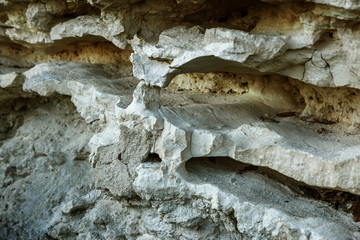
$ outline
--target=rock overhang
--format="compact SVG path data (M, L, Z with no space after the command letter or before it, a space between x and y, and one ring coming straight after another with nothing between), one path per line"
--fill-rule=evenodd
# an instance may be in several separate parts
M83 129L76 136L91 135L89 150L81 151L72 145L66 148L70 156L78 154L80 159L89 159L94 169L94 184L88 192L75 197L76 189L70 191L65 203L58 206L52 222L48 224L46 236L65 238L80 233L79 237L121 236L145 238L155 236L163 238L178 237L185 231L192 237L215 238L220 235L225 239L233 237L266 238L285 236L296 238L358 238L358 221L356 197L350 202L342 203L350 192L359 194L359 85L357 54L357 4L350 1L326 3L322 1L292 2L257 1L250 3L233 2L232 7L219 5L216 1L179 1L175 2L135 1L114 3L107 1L74 2L66 6L49 1L45 3L18 4L19 14L11 7L4 9L10 12L5 24L9 29L0 32L1 38L10 43L7 47L1 47L0 85L6 93L1 100L13 99L2 107L8 112L7 106L13 104L15 109L23 109L22 98L44 99L63 109L59 123L66 122L68 98L60 98L59 94L70 96L80 116L86 120L78 126L89 125L94 133ZM297 194L290 188L300 182L308 184L310 193L313 189L324 188L334 199L334 208ZM34 147L42 153L33 157L45 167L48 157L52 169L60 169L63 161L53 157L54 151L46 152L53 145L42 140ZM9 150L12 142L21 139L22 130L14 137L11 128L17 129L20 123L14 123L12 114L0 120L7 124L5 129L9 154L1 155L0 159L7 159L7 155L19 154ZM21 163L10 167L5 160L6 178L17 183L27 184ZM60 216L75 222L86 221L98 232L100 236L86 235L77 225L57 222ZM261 173L269 168L275 178L287 178L290 185L286 186L273 181ZM24 115L25 123L36 122L33 108L29 108ZM62 138L61 133L45 132L45 139ZM118 222L119 215L141 220L127 221L129 225ZM256 193L259 189L263 189L263 202L256 201ZM214 227L218 232L207 231L203 224ZM266 195L279 195L267 201ZM334 209L339 200L342 209ZM31 144L24 143L31 153ZM66 168L73 160L66 159ZM139 208L144 214L134 214ZM118 49L131 47L131 51ZM261 172L251 172L257 167ZM20 12L27 13L22 19ZM53 124L50 116L48 124Z

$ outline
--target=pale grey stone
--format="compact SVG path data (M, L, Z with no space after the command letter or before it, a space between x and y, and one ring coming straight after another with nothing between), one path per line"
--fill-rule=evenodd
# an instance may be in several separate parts
M296 1L281 0L243 1L210 1L198 0L152 1L75 0L34 2L23 0L0 1L0 239L137 239L141 240L178 239L360 239L358 204L360 192L360 106L359 31L356 27L359 21L359 3L353 0L333 1L312 0ZM112 54L107 48L119 50Z

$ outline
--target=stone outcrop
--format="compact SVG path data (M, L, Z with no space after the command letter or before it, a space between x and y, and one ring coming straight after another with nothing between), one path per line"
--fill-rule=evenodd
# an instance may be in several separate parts
M302 1L256 1L178 0L174 1L140 0L64 0L26 1L0 0L0 239L294 239L360 239L360 89L359 40L360 4L355 0L339 1L306 0Z

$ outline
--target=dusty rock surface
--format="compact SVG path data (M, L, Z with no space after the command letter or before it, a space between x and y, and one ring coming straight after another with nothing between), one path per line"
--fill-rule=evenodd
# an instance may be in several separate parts
M140 240L177 239L360 239L360 3L355 0L330 1L314 0L287 1L183 0L160 1L156 0L51 0L35 1L0 0L0 239L136 239Z

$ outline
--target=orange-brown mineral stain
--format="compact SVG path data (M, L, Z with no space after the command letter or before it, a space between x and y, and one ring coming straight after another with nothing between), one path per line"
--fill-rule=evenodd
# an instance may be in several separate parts
M356 222L359 222L360 220L360 201L358 201L354 203L352 207L353 220Z
M263 116L260 118L262 122L278 123L280 122L280 121L273 119L274 118L264 117Z

